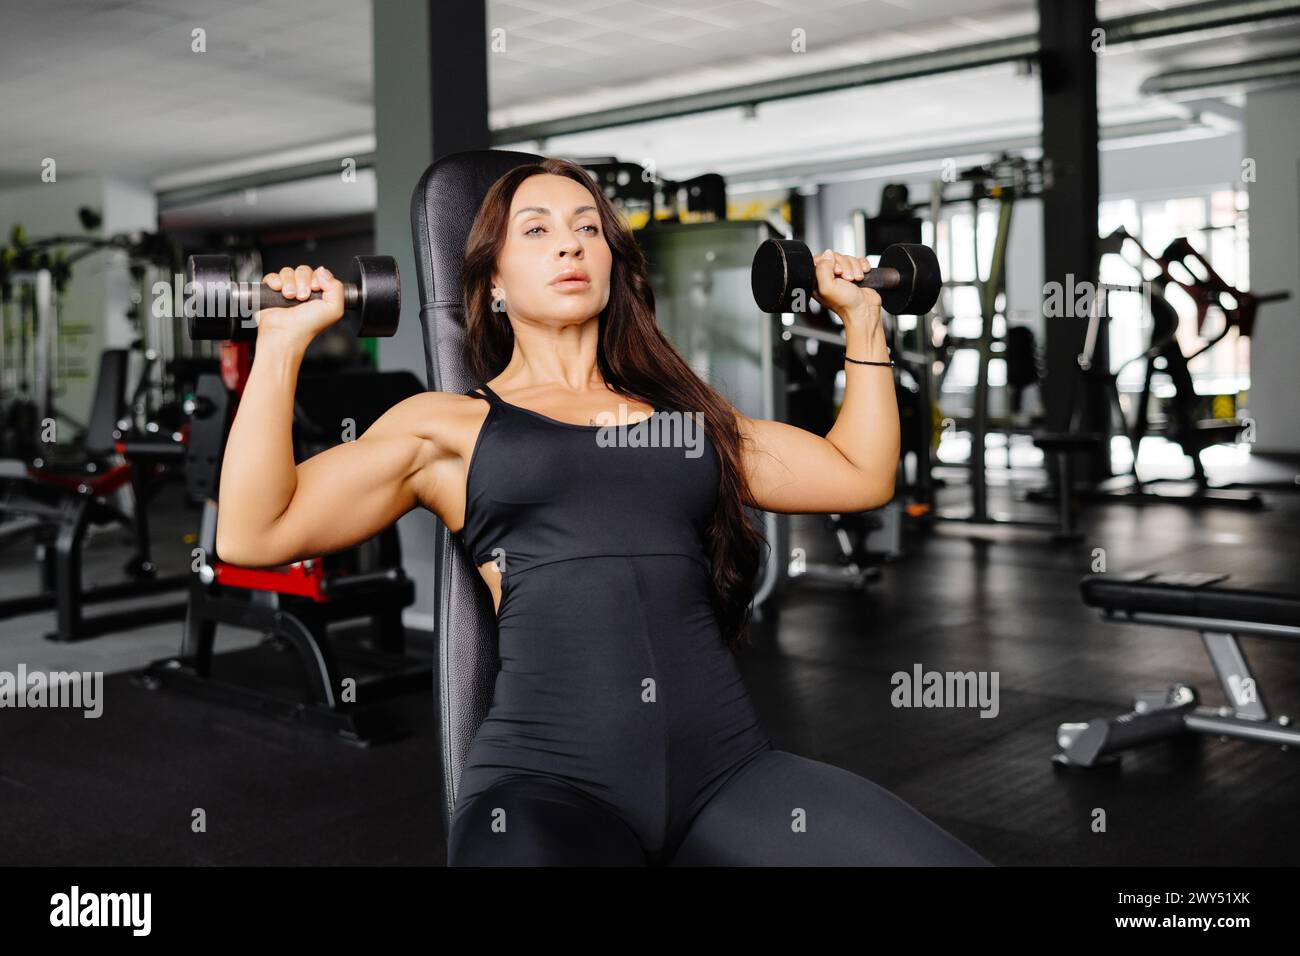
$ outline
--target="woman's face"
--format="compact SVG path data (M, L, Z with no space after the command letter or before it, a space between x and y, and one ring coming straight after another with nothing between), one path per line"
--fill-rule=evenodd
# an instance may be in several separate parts
M612 256L596 204L590 192L571 178L552 174L531 175L515 191L506 228L506 240L498 258L492 285L504 290L506 310L512 318L529 320L558 327L587 321L604 309L609 299ZM557 282L570 270L585 275L586 281Z

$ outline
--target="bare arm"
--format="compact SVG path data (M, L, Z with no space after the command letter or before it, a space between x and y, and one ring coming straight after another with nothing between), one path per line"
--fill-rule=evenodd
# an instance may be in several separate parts
M742 457L753 506L780 513L851 513L879 508L893 498L900 451L899 416L893 376L890 367L846 363L845 397L835 423L825 438L789 424L737 415L742 437ZM882 362L890 360L881 321L878 293L855 286L849 280L863 276L857 257L837 256L835 266L828 260L818 263L819 300L829 303L845 321L847 356L856 359Z
M430 396L414 396L391 408L358 439L335 446L297 465L293 459L292 414L298 373L307 344L317 332L341 316L341 290L336 280L316 278L306 266L287 277L300 289L323 288L327 297L288 309L268 309L260 314L255 360L227 441L220 481L216 548L222 560L247 567L270 567L344 549L373 536L419 504L418 482L435 455L434 441L420 433L419 422L428 422Z
M292 402L300 356L278 348L265 354L260 348L255 366L264 364L260 381L257 367L252 372L231 432L222 469L217 528L217 553L222 559L246 567L264 567L284 564L341 550L371 538L420 504L419 484L435 455L434 442L417 434L419 422L429 420L429 395L412 396L390 409L359 438L332 447L295 465L291 437Z

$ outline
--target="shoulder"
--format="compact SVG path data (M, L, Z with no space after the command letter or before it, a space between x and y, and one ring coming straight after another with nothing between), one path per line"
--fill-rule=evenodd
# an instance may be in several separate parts
M479 430L484 423L488 405L483 399L455 392L423 392L402 400L385 412L361 438L379 442L394 441L411 447L412 471L427 472L420 482L429 481L429 473L457 467L467 459Z
M465 469L480 430L484 425L489 404L486 400L458 392L430 391L409 397L391 407L363 437L378 440L397 439L410 444L412 457L409 469L417 498L422 505L448 523L458 495L457 489L463 489Z
M429 391L408 397L392 406L371 428L369 434L374 438L409 437L427 444L434 457L458 456L461 452L467 430L475 428L482 420L488 405L484 400L457 392Z

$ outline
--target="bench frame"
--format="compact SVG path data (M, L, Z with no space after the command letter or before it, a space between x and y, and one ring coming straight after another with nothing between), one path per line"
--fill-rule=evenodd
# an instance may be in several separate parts
M1165 692L1138 695L1131 711L1114 718L1099 718L1083 723L1062 723L1057 730L1058 753L1051 758L1057 766L1092 767L1118 764L1120 751L1134 747L1191 733L1290 746L1300 746L1300 731L1292 728L1289 716L1271 717L1263 694L1236 639L1240 636L1300 640L1300 627L1285 625L1190 616L1103 609L1100 616L1108 621L1173 627L1199 631L1226 698L1232 704L1221 707L1201 707L1195 689L1185 684L1172 684Z

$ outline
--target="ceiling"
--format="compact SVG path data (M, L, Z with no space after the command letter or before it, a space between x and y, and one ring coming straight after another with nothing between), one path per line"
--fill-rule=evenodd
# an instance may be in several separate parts
M369 4L350 0L307 4L298 0L47 0L38 3L6 4L0 34L0 110L6 133L0 141L0 173L37 175L42 157L55 157L60 174L110 174L142 180L222 160L373 129ZM206 31L206 52L192 52L192 30Z
M159 190L229 177L235 172L291 164L298 155L340 156L373 147L370 4L356 0L222 0L49 0L39 4L7 4L0 39L0 185L34 182L45 156L57 159L60 175L107 174L151 182ZM503 28L507 49L489 54L490 126L496 128L1032 32L1037 27L1034 0L488 0L488 28ZM761 104L751 117L735 109L551 138L545 152L654 160L662 174L680 179L707 170L742 179L813 156L851 159L990 139L991 135L1033 134L1039 122L1038 79L1005 66ZM1137 92L1141 82L1155 72L1300 48L1300 34L1292 28L1163 41L1106 52L1099 64L1099 95L1103 126L1172 116L1195 120L1197 109ZM1179 5L1187 0L1098 0L1102 19ZM372 183L328 200L349 213L374 200ZM204 205L206 216L240 215L238 197ZM280 200L277 186L255 197L265 216ZM805 30L808 52L791 53L791 30ZM288 206L312 200L310 188L281 195ZM192 51L193 30L205 30L206 51Z

